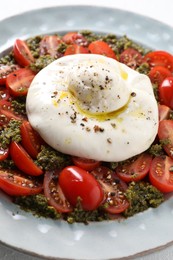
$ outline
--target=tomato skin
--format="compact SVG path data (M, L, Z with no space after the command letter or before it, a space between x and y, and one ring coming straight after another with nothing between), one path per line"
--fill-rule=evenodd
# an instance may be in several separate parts
M151 69L148 75L150 79L153 84L157 84L159 87L160 85L166 77L172 76L172 73L166 68L162 66L156 66L152 68Z
M150 52L145 55L145 59L147 63L148 62L151 67L160 66L162 66L166 68L172 72L173 74L173 56L169 53L165 51L163 51L159 50L161 51L156 51Z
M59 171L55 172L51 171L53 172L46 172L44 176L44 181L43 185L44 189L44 193L48 201L49 205L55 208L58 212L62 213L66 213L71 212L73 208L72 207L69 203L65 197L59 184L58 183L58 179Z
M56 35L45 35L42 39L39 46L40 50L40 55L47 55L47 54L51 56L52 57L58 57L58 52L57 50L60 43L62 43L62 40Z
M1 146L0 148L0 161L2 161L8 158L9 152L9 148L3 149Z
M144 153L138 157L137 158L137 159L132 162L125 164L116 168L116 172L119 178L128 183L128 182L135 181L139 181L141 180L148 174L152 160L152 156L146 153Z
M35 76L35 73L31 70L26 68L22 68L14 72L9 74L7 77L6 82L6 86L12 96L16 97L21 96L26 96L29 88L32 81Z
M163 146L164 149L168 155L172 158L173 158L173 120L163 120L159 122L158 136L160 141L168 140L168 143Z
M124 193L127 188L127 187L126 183L119 178L115 172L114 172L108 168L103 166L100 166L92 171L91 173L97 180L101 185L104 192L104 197L103 204L107 203L107 207L104 208L105 211L111 214L118 214L123 212L129 207L129 203L126 198L124 194Z
M37 166L29 155L24 149L21 145L13 141L12 141L10 145L10 154L12 159L17 167L22 171L27 174L34 176L38 176L42 174L43 174L43 172L41 168Z
M71 45L69 45L66 50L64 54L64 56L68 55L79 54L85 54L89 53L88 48L75 44Z
M143 59L143 58L139 51L136 50L132 48L127 48L127 49L123 51L120 55L119 61L125 64L129 67L133 69L137 69L135 68L140 65L142 63Z
M160 85L159 88L159 98L161 103L168 106L172 109L173 109L173 76L169 77L166 77Z
M158 104L159 114L159 121L161 121L169 118L169 117L171 110L168 106L164 105Z
M100 185L97 181L91 174L84 170L76 166L68 166L61 171L59 177L59 184L65 196L72 206L76 206L79 197L81 200L81 205L83 209L88 211L97 209L103 200L104 194L102 189Z
M117 59L116 55L112 49L106 42L102 41L98 41L100 40L92 42L91 42L88 47L88 48L90 52L90 53L94 54L98 54L106 56L117 60Z
M14 113L12 108L11 106L11 102L5 100L1 100L0 103L0 126L4 126L8 124L11 119L15 119L21 121L24 119L23 117Z
M96 168L100 166L101 162L99 161L94 160L90 159L88 159L80 157L73 156L72 159L72 160L74 164L74 165L78 166L78 167L88 171L94 170Z
M173 172L169 170L173 165L173 159L167 156L159 156L154 158L151 165L150 170L149 176L151 184L157 188L159 190L164 193L172 192L173 190Z
M43 141L37 132L33 129L28 121L24 121L21 126L20 128L21 132L22 141L22 145L31 157L36 159L37 156L41 149L41 145L43 144Z
M6 65L0 64L0 85L5 85L6 83L6 79L9 73L10 74L12 72L13 72L20 68L19 66L14 64L15 65Z
M65 42L67 44L75 44L83 46L87 46L88 44L88 43L85 37L81 34L77 32L69 32L62 37L63 42Z
M31 52L28 47L26 43L25 42L25 41L18 39L17 38L13 47L13 50L15 59L19 65L23 67L28 66L35 61L34 57L32 56Z
M43 188L41 183L38 182L34 179L29 178L22 173L16 170L10 170L0 169L0 189L1 189L8 194L14 196L25 196L29 195L38 194L42 191Z
M0 87L0 102L3 101L8 101L10 98L9 90L8 89L4 87Z

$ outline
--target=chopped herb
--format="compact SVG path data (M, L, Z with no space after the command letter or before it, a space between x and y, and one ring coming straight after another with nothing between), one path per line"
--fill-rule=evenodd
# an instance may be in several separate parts
M63 154L59 152L48 146L43 146L42 145L41 150L37 157L36 163L44 170L50 170L61 169L70 164L71 162L70 156Z
M15 61L14 56L12 52L10 52L10 53L0 58L0 64L9 65L15 64Z
M24 115L26 115L26 97L21 97L19 98L14 99L16 100L12 100L12 107L16 113Z
M20 130L21 121L15 120L16 119L11 119L7 126L3 129L1 130L0 137L0 141L1 145L3 148L7 148L11 141L21 142L19 141L21 141L21 137Z
M32 63L30 66L31 70L36 71L34 72L38 72L45 67L55 60L55 58L54 58L49 55L43 55L45 56L41 56L34 62L36 63Z
M40 52L39 47L40 41L41 41L43 37L41 36L35 36L37 37L30 38L26 41L27 45L29 48L34 58L38 58L39 56L39 50Z
M153 186L150 184L146 182L131 182L127 190L126 191L125 195L130 203L130 205L128 209L127 208L123 214L126 217L132 216L137 213L142 212L150 207L156 208L157 207L164 201L164 197L162 193Z
M8 159L4 159L6 160L0 161L0 169L15 169L16 167L13 161L14 160Z
M164 154L163 145L161 144L155 144L151 145L151 146L148 151L151 155L156 156L160 156Z

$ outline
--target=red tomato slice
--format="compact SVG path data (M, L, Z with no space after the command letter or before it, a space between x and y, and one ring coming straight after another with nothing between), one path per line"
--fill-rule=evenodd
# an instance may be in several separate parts
M101 162L99 161L97 161L92 159L88 159L80 157L73 156L72 159L74 164L80 168L81 168L88 171L94 170L95 168L99 167Z
M39 194L42 190L43 189L42 184L35 179L31 178L29 178L22 173L16 170L8 170L0 169L0 189L1 189L8 194L14 196L24 196L36 194Z
M126 198L124 194L124 193L127 188L127 187L126 183L119 179L119 177L111 170L106 167L100 166L91 172L99 183L100 183L104 192L104 197L103 204L107 204L107 208L106 206L104 210L111 214L118 214L125 211L129 206L129 203Z
M124 50L120 55L119 61L125 64L129 67L133 69L136 69L137 65L138 66L142 63L143 59L143 58L139 51L136 50L132 48L127 48L129 49Z
M22 124L20 129L21 129L22 144L25 149L29 154L31 157L36 158L41 149L41 145L43 144L43 141L38 133L33 129L28 121L24 121Z
M39 45L40 51L40 55L47 55L47 54L51 56L52 57L57 57L58 53L57 51L58 47L62 41L57 35L45 35L42 39L40 43L40 47Z
M170 157L166 156L157 156L159 157L155 157L152 162L149 175L151 184L157 188L159 190L164 193L171 192L173 191L173 161Z
M63 36L62 39L66 44L75 44L85 46L89 45L88 44L88 42L86 38L81 34L77 32L69 32Z
M173 76L165 78L161 84L160 83L159 90L159 94L160 102L163 104L169 106L172 110L173 108Z
M160 141L164 141L165 143L165 145L163 147L167 154L172 158L173 158L173 120L162 120L161 122L160 120L158 132L158 136L160 140Z
M15 142L12 142L10 146L10 154L12 159L17 167L22 171L27 174L35 176L39 176L39 175L43 174L43 172L41 168L37 166L29 155L24 149L21 145Z
M169 53L165 51L152 51L154 52L150 52L146 54L145 59L149 64L152 67L158 66L162 66L166 68L172 72L173 74L173 56Z
M64 56L69 55L78 54L82 54L89 53L88 48L75 44L68 46L64 54Z
M152 83L157 84L159 87L160 85L166 77L172 76L172 73L166 68L162 66L156 66L152 68L151 69L148 75Z
M15 71L20 68L18 65L6 65L0 64L0 85L5 85L6 83L6 79L7 75L14 71Z
M15 42L13 49L15 59L20 66L24 67L29 65L35 61L33 56L27 45L24 40L17 39Z
M21 96L26 96L28 91L28 89L32 81L35 76L35 73L31 70L26 68L22 68L8 75L6 81L6 85L9 90L9 91L11 95L16 97Z
M44 189L44 193L48 201L49 205L55 208L58 212L63 213L67 213L72 211L72 207L65 197L63 193L61 188L58 183L58 176L59 172L46 172L44 178L44 185L43 183Z
M8 91L5 87L0 87L0 103L3 99L3 101L6 101L10 99L11 98L9 93L9 89Z
M65 196L72 206L76 206L78 198L80 198L80 202L83 209L88 211L97 209L103 200L104 194L102 189L99 183L91 174L84 170L76 166L68 166L61 171L59 177L59 184Z
M90 43L88 48L91 53L94 54L98 54L103 55L114 59L118 59L117 58L114 52L110 46L105 42L103 41L98 41L100 40L96 41Z
M8 124L11 119L15 119L20 121L24 119L23 117L19 115L14 113L13 109L11 107L11 102L5 100L1 100L0 103L0 126L4 126Z
M169 118L170 113L171 109L167 106L159 104L158 103L159 115L159 121L161 121Z
M126 182L137 181L141 180L148 174L152 160L152 156L146 153L143 153L135 159L133 161L125 163L122 165L117 167L116 170L117 175L124 181Z
M0 161L2 161L6 159L8 157L9 153L9 149L8 148L4 149L1 147L0 148Z

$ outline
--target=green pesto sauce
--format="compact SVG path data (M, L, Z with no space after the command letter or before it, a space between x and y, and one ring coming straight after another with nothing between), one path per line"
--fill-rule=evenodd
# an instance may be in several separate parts
M13 110L18 114L25 115L26 115L26 97L21 97L17 98L11 102Z
M70 165L71 161L70 156L63 154L55 150L49 146L43 146L42 145L41 150L37 157L36 164L42 168L44 170L48 171L57 169L61 169L67 166L68 165Z
M11 119L7 126L1 130L0 135L0 141L2 148L7 148L11 141L13 141L20 142L21 140L21 136L20 129L21 121L15 120L16 119Z
M164 200L164 197L162 193L153 186L150 184L146 182L131 182L125 194L127 198L130 203L130 207L123 212L123 216L128 217L135 215L137 213L142 212L146 210L151 207L154 208L158 207Z

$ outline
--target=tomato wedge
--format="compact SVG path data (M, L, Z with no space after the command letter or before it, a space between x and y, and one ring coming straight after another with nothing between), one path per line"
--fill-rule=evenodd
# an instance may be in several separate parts
M166 68L162 66L156 66L152 68L151 69L148 75L152 83L157 84L159 87L160 85L166 77L172 76L172 73Z
M59 171L55 172L46 172L44 177L44 181L43 185L44 189L44 193L48 201L49 205L55 208L58 212L63 213L67 213L72 211L72 207L65 197L59 184L58 183L58 179Z
M6 65L0 64L0 85L5 85L6 83L6 78L8 75L9 74L12 72L13 72L20 68L19 66L14 64L15 65Z
M152 184L154 186L159 190L164 193L171 192L173 191L173 159L167 156L159 156L154 158L151 165L149 177Z
M62 39L66 44L75 44L85 46L89 45L88 44L88 42L86 38L81 34L77 32L69 32L63 36Z
M8 157L9 153L9 148L7 148L5 149L0 146L0 161L2 161L6 159Z
M113 50L112 49L106 42L98 40L98 41L91 42L88 47L89 51L93 54L98 54L103 55L114 59L118 59L117 58Z
M152 51L154 52L150 52L145 55L145 59L147 63L148 62L151 67L160 66L162 66L166 68L171 72L173 73L173 56L169 53L165 51Z
M170 114L171 110L168 106L164 105L158 104L159 114L159 121L166 120L164 119L169 119Z
M40 55L47 55L47 54L51 56L52 57L57 57L58 53L57 51L58 47L62 41L57 35L45 35L42 39L39 46L40 50Z
M17 167L22 171L27 174L34 176L38 176L42 174L43 174L43 172L41 168L37 166L29 155L24 149L21 145L13 141L10 146L10 154L12 159Z
M169 77L166 77L160 85L159 88L159 98L161 103L168 106L172 109L173 109L173 76Z
M25 41L18 39L15 42L14 47L13 45L13 50L15 59L19 65L23 67L28 66L35 61L35 60L30 50L25 42Z
M59 184L65 196L72 206L76 206L78 199L79 198L80 198L80 202L83 209L89 211L97 209L102 202L103 200L104 194L102 189L99 183L91 174L84 170L76 166L68 166L61 171L59 177Z
M137 65L138 66L142 63L143 59L143 58L139 51L136 50L132 48L127 48L129 49L124 50L120 55L119 61L125 64L129 67L133 69L136 69Z
M0 87L0 103L3 99L3 101L8 101L10 98L9 89L8 91L6 87Z
M23 117L17 114L15 114L11 106L11 102L5 100L1 100L0 103L0 126L4 126L8 124L11 119L15 119L21 121L24 119Z
M92 159L88 159L80 157L73 156L72 159L72 160L74 164L74 165L78 166L78 167L88 171L94 170L95 168L99 167L101 162L99 161L94 160Z
M137 181L141 180L148 174L152 160L152 156L146 153L143 153L135 159L133 161L122 164L124 165L119 166L116 168L116 172L120 179L121 179L126 182Z
M173 120L164 120L160 121L159 125L158 134L159 140L165 143L163 146L164 149L168 155L172 158L173 158Z
M41 145L43 144L43 141L38 133L33 129L28 121L24 121L21 126L20 131L21 129L22 144L25 149L29 154L31 157L36 158L41 149Z
M29 88L32 81L35 76L35 74L32 70L25 68L23 68L11 73L7 76L6 83L7 88L12 96L18 97L19 96L26 96Z
M102 166L100 166L91 172L96 179L101 185L104 192L104 197L103 204L106 204L105 211L111 214L118 214L125 211L129 206L129 203L126 198L124 194L124 193L127 188L127 187L126 183L121 180L120 179L113 171L106 167Z
M84 54L89 53L88 48L75 44L71 45L69 45L66 50L64 54L64 56L68 55L79 54Z
M16 170L10 170L0 169L0 189L1 189L8 194L14 196L25 196L29 195L38 194L42 191L43 188L42 184L35 179L34 178L30 178L22 173Z

